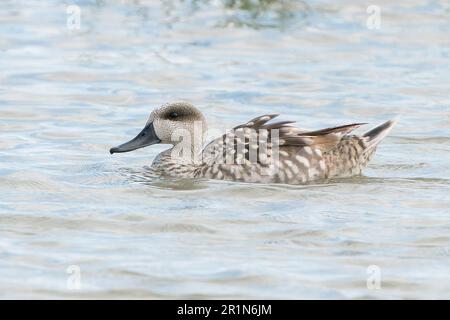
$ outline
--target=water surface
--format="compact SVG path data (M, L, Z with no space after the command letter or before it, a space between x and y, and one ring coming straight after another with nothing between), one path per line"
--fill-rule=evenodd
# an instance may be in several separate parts
M450 7L447 1L376 1L382 10L380 30L366 27L367 5L355 0L322 1L74 1L81 9L80 30L67 28L67 3L48 1L1 1L0 6L0 298L391 298L450 298L450 65ZM395 117L399 121L362 177L304 186L262 185L206 181L190 182L149 180L144 169L165 146L157 146L127 154L110 156L109 148L134 136L141 129L153 107L177 99L189 100L203 110L212 128L228 128L265 113L281 113L283 119L296 119L301 127L318 128L355 122L368 122L374 125ZM73 266L81 271L81 290L67 284ZM380 274L379 290L372 280Z

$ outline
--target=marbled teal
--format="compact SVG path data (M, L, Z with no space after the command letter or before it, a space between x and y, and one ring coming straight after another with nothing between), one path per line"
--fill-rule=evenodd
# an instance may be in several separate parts
M244 124L237 126L222 136L212 141L203 148L203 139L207 131L206 121L202 113L191 104L184 102L176 102L163 105L152 112L146 126L134 139L110 150L110 154L127 152L159 143L173 145L169 149L159 154L154 161L151 168L154 174L161 176L192 179L203 178L258 183L273 183L300 184L318 180L359 175L371 159L380 141L387 135L394 125L396 121L388 121L361 135L353 135L349 133L364 123L356 123L318 130L307 130L294 127L292 121L271 122L278 114L269 114L255 118Z

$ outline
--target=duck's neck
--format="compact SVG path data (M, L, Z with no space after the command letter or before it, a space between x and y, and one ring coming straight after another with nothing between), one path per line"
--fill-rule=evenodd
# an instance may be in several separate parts
M178 177L194 178L196 173L201 166L202 165L201 150L198 152L196 148L186 149L181 149L176 145L160 153L155 159L152 165L154 169L159 171L160 174Z

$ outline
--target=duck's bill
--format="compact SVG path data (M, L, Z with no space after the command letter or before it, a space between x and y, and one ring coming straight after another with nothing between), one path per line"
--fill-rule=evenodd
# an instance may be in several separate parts
M127 142L116 147L110 149L110 154L128 152L155 144L162 142L157 136L154 128L153 123L150 123L133 139Z

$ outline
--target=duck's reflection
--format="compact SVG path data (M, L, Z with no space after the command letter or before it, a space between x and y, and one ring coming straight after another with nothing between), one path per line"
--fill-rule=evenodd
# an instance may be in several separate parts
M150 166L145 166L139 169L131 168L121 168L118 170L120 175L124 177L126 181L133 184L137 184L149 187L156 188L164 189L181 190L195 190L206 189L208 186L208 180L204 179L184 179L169 177L164 177L156 173Z

